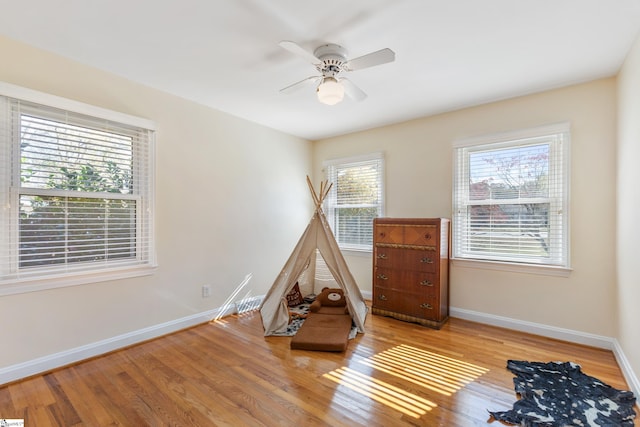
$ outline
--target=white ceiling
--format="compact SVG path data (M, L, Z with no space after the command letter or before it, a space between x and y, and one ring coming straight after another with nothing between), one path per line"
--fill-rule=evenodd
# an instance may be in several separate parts
M616 75L640 28L640 0L225 0L0 0L0 34L258 123L294 135L314 140L594 79ZM370 96L362 102L347 100L330 107L316 101L313 85L288 96L278 92L283 87L318 73L312 65L278 46L280 40L293 40L311 52L323 43L336 43L346 48L351 59L388 46L397 53L395 62L349 73L349 78Z

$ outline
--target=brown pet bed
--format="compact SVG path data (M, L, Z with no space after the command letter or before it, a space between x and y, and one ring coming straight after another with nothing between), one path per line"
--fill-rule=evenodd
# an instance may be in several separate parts
M295 349L322 351L341 352L345 350L348 344L349 336L352 326L352 317L348 314L344 314L344 307L340 307L341 314L331 314L319 312L314 313L310 313L291 341L290 348Z

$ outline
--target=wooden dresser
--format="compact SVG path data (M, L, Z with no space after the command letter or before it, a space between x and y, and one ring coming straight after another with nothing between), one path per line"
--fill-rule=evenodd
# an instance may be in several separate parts
M389 316L401 320L413 322L440 329L448 319L449 309L448 269L449 265L449 234L450 220L441 218L375 218L374 223L373 271L373 290L372 313L380 315Z

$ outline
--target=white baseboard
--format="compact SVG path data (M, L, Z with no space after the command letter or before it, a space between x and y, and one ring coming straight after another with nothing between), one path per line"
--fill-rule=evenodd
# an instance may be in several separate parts
M9 366L0 369L0 385L15 381L55 369L97 356L132 345L136 344L210 321L228 314L233 314L235 306L218 308L138 330L57 353Z
M463 309L450 307L450 316L463 319L519 331L589 346L606 349L612 351L627 383L636 396L640 396L640 383L617 340L613 338L597 335L531 322L530 322Z
M609 337L601 336L568 329L560 328L552 326L510 318L479 312L463 309L450 307L450 316L463 319L519 331L543 336L580 344L612 350L614 339Z
M628 360L625 355L617 340L614 340L614 345L613 352L617 362L631 390L635 395L636 397L640 397L640 382L638 378L631 367Z
M0 385L15 381L55 369L168 334L232 314L245 311L249 308L258 308L265 295L245 299L232 304L138 330L93 343L6 367L0 369ZM612 350L627 382L636 396L640 396L640 383L616 339L536 323L451 307L450 316L459 318L576 343ZM365 298L371 299L371 292L362 292Z

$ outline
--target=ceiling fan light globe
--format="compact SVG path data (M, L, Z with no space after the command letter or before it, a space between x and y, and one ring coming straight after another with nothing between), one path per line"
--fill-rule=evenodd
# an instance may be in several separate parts
M334 78L330 77L326 77L323 81L317 88L317 94L319 102L328 105L334 105L342 101L344 97L345 90L343 85Z

